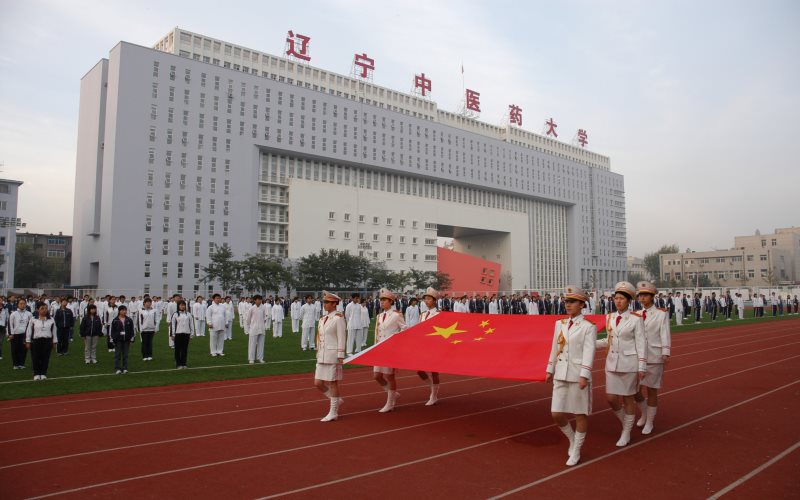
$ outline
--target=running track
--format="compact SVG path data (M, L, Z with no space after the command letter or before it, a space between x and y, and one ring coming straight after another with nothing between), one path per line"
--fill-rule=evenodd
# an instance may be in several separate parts
M345 400L339 422L324 424L318 421L327 411L327 400L311 387L311 375L276 377L0 402L0 482L3 499L60 497L139 498L270 498L280 496L300 498L445 498L618 497L623 490L652 498L705 498L718 495L730 498L779 498L800 496L800 428L795 422L800 410L800 320L759 325L733 326L675 335L654 433L646 438L635 428L630 446L615 448L621 425L606 408L601 352L595 364L593 389L594 410L579 466L565 468L567 442L549 417L550 385L443 375L440 404L425 408L428 389L412 372L403 372L399 380L400 406L393 414L377 414L386 399L367 369L347 370L342 390Z

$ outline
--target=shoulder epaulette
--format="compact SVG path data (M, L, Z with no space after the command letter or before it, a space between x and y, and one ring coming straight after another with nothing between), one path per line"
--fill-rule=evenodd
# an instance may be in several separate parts
M345 316L341 313L339 312L338 311L335 315L339 317L343 317Z
M659 310L663 312L667 312L667 309L665 308L656 308Z
M562 323L563 324L567 324L568 320L566 318L559 321Z
M641 314L635 311L631 311L630 314L638 317L641 317Z

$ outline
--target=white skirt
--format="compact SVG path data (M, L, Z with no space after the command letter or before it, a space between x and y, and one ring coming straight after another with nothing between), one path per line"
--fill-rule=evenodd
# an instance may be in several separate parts
M395 374L396 370L396 369L388 367L373 366L373 373L378 373L390 375Z
M641 381L641 385L654 389L660 389L662 381L664 369L664 364L659 363L657 364L649 364L648 363L645 378Z
M342 380L343 374L342 364L338 363L334 364L322 363L316 363L315 379L326 381L335 381Z
M629 396L636 394L638 390L638 372L612 372L606 371L606 393L614 395Z
M553 393L551 405L551 412L566 413L580 415L590 415L592 407L592 387L590 381L584 389L580 389L578 382L572 382L553 380Z

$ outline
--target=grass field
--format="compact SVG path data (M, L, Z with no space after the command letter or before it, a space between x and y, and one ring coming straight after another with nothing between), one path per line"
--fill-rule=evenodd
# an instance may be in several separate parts
M46 381L33 381L30 354L27 359L25 370L12 370L9 340L3 343L3 358L0 362L0 400L13 399L126 388L149 387L177 384L313 372L316 352L300 350L300 334L291 334L291 321L283 321L283 338L274 339L269 331L265 343L265 357L267 364L247 364L247 338L235 320L233 328L233 340L225 343L225 357L210 357L209 352L209 336L195 338L190 342L188 358L189 370L175 370L173 352L168 346L166 328L164 324L154 338L154 359L145 363L141 358L141 344L138 340L132 345L129 360L129 374L115 376L113 368L113 354L106 351L104 337L98 344L98 364L86 365L83 358L83 342L76 330L68 355L60 357L53 352ZM679 334L707 328L793 319L799 316L766 317L757 319L704 321L696 325L691 321L680 327L673 326L673 333ZM372 344L374 320L367 343Z

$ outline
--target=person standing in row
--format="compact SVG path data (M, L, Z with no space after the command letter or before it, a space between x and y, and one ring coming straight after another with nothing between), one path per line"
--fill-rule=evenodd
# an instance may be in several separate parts
M33 380L46 380L50 356L54 345L58 343L58 339L56 333L55 321L48 316L48 306L44 303L39 303L36 310L38 314L37 318L29 321L25 335L26 345L27 349L31 350L31 355L34 375Z
M133 321L127 315L127 306L121 305L117 310L117 317L112 320L110 330L110 334L115 346L115 370L116 374L124 374L128 373L128 357L130 349L130 345L135 341L135 331Z
M596 341L596 347L607 349L605 369L607 399L610 407L622 424L622 433L616 445L622 447L628 445L635 418L635 395L638 391L638 383L646 374L645 339L642 320L640 313L630 311L629 306L636 292L634 286L628 282L620 282L615 286L614 301L617 312L608 315L606 321L607 337ZM624 407L619 404L622 397Z
M102 322L97 312L97 307L93 304L89 304L84 311L85 315L80 324L80 335L83 339L84 343L84 356L85 364L97 364L97 345L99 338L103 336L103 329Z
M137 321L142 343L142 356L144 361L151 361L153 358L153 342L158 322L157 313L152 307L152 300L148 297L144 299L143 305L138 314Z
M57 352L58 356L62 356L68 354L69 345L71 341L73 326L74 328L75 320L72 310L67 307L68 303L67 299L62 298L59 307L53 316L56 327L57 337Z
M684 314L684 306L681 294L681 292L676 292L674 302L674 307L676 322L676 326L682 326L683 322Z
M234 318L234 313L235 309L230 296L226 296L225 300L224 305L226 309L226 318L225 333L224 337L225 341L233 339L232 332L232 326Z
M348 356L361 351L361 346L359 342L359 334L362 329L360 296L357 292L351 295L351 301L347 305L344 313L346 321L347 336L346 347L346 353Z
M405 321L408 328L414 326L420 322L421 313L420 312L420 308L416 297L412 297L409 301L409 304L406 309L405 314Z
M319 317L316 312L312 295L308 295L305 297L306 303L301 306L300 314L302 321L302 330L301 347L304 352L309 348L313 350L315 349L314 338L314 330Z
M553 394L551 402L552 418L569 441L567 466L574 466L579 462L581 449L588 431L588 418L592 408L592 372L597 336L597 329L595 325L584 318L581 312L589 298L585 291L572 285L565 288L564 305L569 317L556 321L552 345L546 373L546 382L553 382ZM574 431L569 420L571 415L575 415L576 425Z
M195 335L199 337L205 336L206 323L205 322L207 305L206 306L202 296L198 296L195 302L192 306L192 315L194 319L194 327Z
M246 316L243 323L245 332L248 336L248 360L249 364L253 364L257 361L264 364L264 342L270 319L270 312L271 306L263 304L263 297L260 295L255 295L254 300L254 304L246 310Z
M357 343L357 345L361 345L359 351L367 347L367 340L369 328L371 321L369 310L367 306L362 299L360 306L361 306L361 321L362 327L359 332Z
M386 289L382 289L379 294L380 304L380 310L377 318L375 330L375 345L386 340L393 335L402 331L406 326L402 313L398 312L394 307L395 299L395 294ZM383 408L378 411L382 413L391 412L395 407L398 396L396 378L396 369L389 367L381 367L377 366L373 368L374 378L387 393L387 401Z
M13 369L24 369L27 355L26 342L26 332L31 321L33 321L33 314L28 310L27 301L23 298L19 298L17 302L17 309L9 316L9 331L12 354L12 359Z
M283 322L285 315L285 311L280 298L275 298L274 305L265 304L265 307L272 307L267 312L268 321L266 329L269 330L269 322L271 318L273 333L273 338L282 338Z
M108 352L115 352L115 346L110 331L111 324L118 315L118 309L115 297L109 297L104 312L103 320L107 342Z
M441 312L437 308L439 292L431 287L428 287L424 293L422 298L428 310L420 315L420 323L433 318ZM430 387L430 394L429 399L424 405L431 406L437 404L440 384L440 377L438 372L432 372L429 374L424 371L418 371L417 373L420 378L428 383Z
M654 284L642 280L637 285L638 298L644 308L642 314L645 339L647 364L645 377L641 380L641 390L636 393L635 398L641 412L641 417L637 423L637 427L643 427L642 434L648 435L652 432L658 405L658 392L662 383L664 368L670 356L671 337L669 317L667 311L654 307L653 298L657 290ZM646 400L643 393L646 387Z
M193 316L188 312L186 303L183 299L179 299L176 305L176 311L173 315L170 321L170 333L173 338L174 354L176 369L187 369L188 348L190 340L194 335L194 327L195 321Z
M290 313L292 333L300 333L300 320L301 318L300 311L302 304L299 297L295 297L291 303L290 308Z
M9 316L9 313L6 307L6 305L2 298L0 298L0 360L4 359L3 358L3 347L5 340L6 335Z
M215 293L212 297L213 303L206 309L206 322L208 326L210 334L210 352L212 357L224 356L224 346L226 325L228 321L227 314L227 307L221 303L221 296Z
M336 310L342 298L323 290L323 306L325 313L318 323L316 343L317 349L317 360L314 385L330 399L329 413L320 420L326 422L338 420L338 410L344 400L340 396L338 383L343 377L342 365L344 360L347 340L347 334L344 315Z

